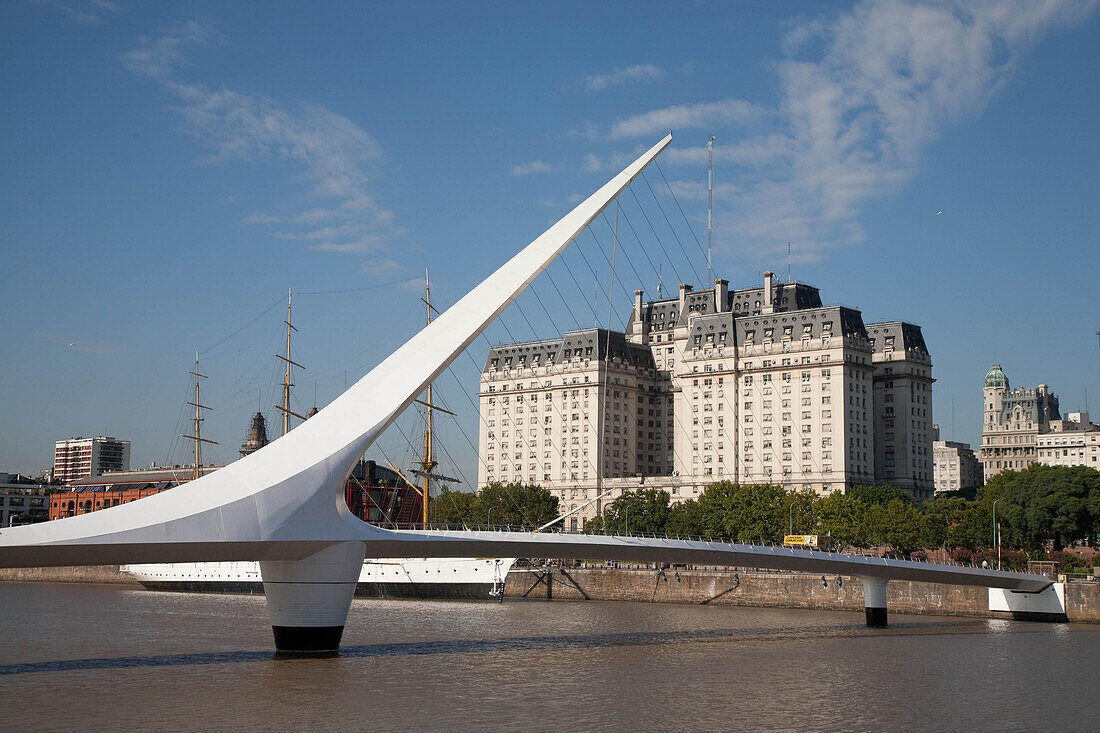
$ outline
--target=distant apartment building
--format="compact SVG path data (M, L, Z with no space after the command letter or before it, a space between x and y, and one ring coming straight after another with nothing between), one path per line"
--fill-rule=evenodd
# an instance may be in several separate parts
M938 426L933 426L933 456L935 492L953 491L981 486L984 482L982 465L969 444L953 441L940 440Z
M70 517L120 505L153 495L187 482L193 478L194 467L174 466L111 472L89 476L71 481L65 490L51 495L49 505L49 519L53 520ZM201 470L201 476L217 470L218 466L204 466Z
M54 492L60 490L60 487L52 485L43 479L38 479L18 474L0 472L0 528L48 520L49 504L49 495Z
M1046 384L1011 389L1008 378L1000 365L993 365L985 377L983 388L984 414L980 455L986 481L1004 470L1021 470L1034 463L1041 462L1038 452L1040 437L1056 433L1062 436L1099 430L1100 427L1089 422L1087 413L1069 413L1076 419L1062 419L1059 412L1059 401ZM1044 440L1044 448L1048 453L1046 457L1052 460L1055 447ZM1061 437L1060 441L1073 441L1072 437ZM1060 449L1070 450L1068 442Z
M681 284L677 297L646 301L639 290L625 332L594 328L568 332L559 338L493 347L487 356L480 387L479 483L517 481L538 483L554 492L567 512L607 488L665 487L677 501L693 497L714 480L775 484L825 494L856 484L894 483L925 499L934 488L931 448L931 361L918 325L896 322L865 325L858 309L823 305L817 288L798 282L781 283L766 272L763 285L731 291L726 280L717 279L714 288L700 291ZM599 502L582 514L585 519L599 512Z
M130 459L130 442L104 436L89 438L78 437L56 442L53 472L54 481L69 484L77 480L111 471L129 471Z
M1100 471L1100 426L1090 422L1089 414L1084 412L1066 413L1065 419L1051 422L1052 431L1039 436L1037 440L1037 459L1040 464L1055 466L1086 466Z

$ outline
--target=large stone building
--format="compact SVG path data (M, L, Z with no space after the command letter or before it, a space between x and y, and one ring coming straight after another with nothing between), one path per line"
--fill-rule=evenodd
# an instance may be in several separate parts
M1053 451L1056 447L1067 451L1071 443L1086 443L1070 435L1100 430L1100 426L1090 423L1087 413L1070 413L1065 420L1060 416L1058 399L1044 383L1034 387L1011 388L1006 374L999 365L993 365L985 377L983 388L984 414L980 454L985 481L1005 470L1021 470L1036 462L1049 462L1040 458L1054 459ZM1043 442L1047 455L1039 456L1040 435L1061 434Z
M89 438L78 437L56 442L53 475L54 480L61 483L69 484L77 480L111 471L127 471L130 466L130 442L104 436Z
M883 482L897 484L923 499L932 493L931 418L931 362L918 325L895 322L865 325L859 311L842 306L823 306L817 288L797 282L779 283L767 272L761 286L732 291L722 279L703 292L681 284L678 297L646 302L639 290L625 333L595 328L568 332L560 338L492 347L482 372L479 485L495 480L536 482L557 493L566 511L596 496L597 488L655 486L668 489L676 501L693 497L714 480L778 484L825 494L854 484ZM598 502L584 516L599 512Z

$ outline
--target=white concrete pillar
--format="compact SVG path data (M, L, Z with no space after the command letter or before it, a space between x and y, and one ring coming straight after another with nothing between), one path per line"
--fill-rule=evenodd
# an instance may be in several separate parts
M295 653L335 653L338 649L350 605L362 568L366 545L357 541L347 541L334 544L300 561L260 561L260 568L277 651Z
M866 620L866 625L870 627L887 627L887 578L868 576L860 576L864 597Z

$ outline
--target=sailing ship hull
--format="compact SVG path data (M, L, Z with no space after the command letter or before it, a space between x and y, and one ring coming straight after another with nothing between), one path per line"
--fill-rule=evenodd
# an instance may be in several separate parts
M419 558L415 559L373 559L365 561L355 593L356 597L380 599L497 601L502 600L506 577L515 560L510 558ZM122 570L136 578L146 589L158 591L229 594L264 594L258 562L206 562L202 563L172 563L122 566Z

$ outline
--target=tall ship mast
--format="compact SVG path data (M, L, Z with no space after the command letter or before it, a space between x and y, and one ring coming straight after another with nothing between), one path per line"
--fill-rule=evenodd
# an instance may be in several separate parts
M505 579L516 558L369 558L364 561L355 592L358 597L503 601ZM427 387L424 400L415 400L427 409L422 459L411 463L418 468L411 471L419 480L417 484L390 463L393 475L371 482L376 470L385 471L370 461L360 461L345 485L346 500L354 515L365 521L408 528L410 524L429 524L430 481L462 482L457 479L433 473L438 464L434 459L434 411L455 414L434 404L432 384ZM148 590L256 594L264 590L258 561L139 564L123 566L123 571L135 576ZM305 418L289 409L293 367L306 368L291 358L291 338L297 330L292 324L291 296L288 292L285 353L275 355L284 365L282 405L273 406L283 414L283 435L291 429L290 416L303 421L316 412L316 404ZM196 353L194 400L186 403L195 407L193 435L181 436L195 441L195 479L201 474L201 443L217 443L201 437L202 411L212 409L200 403L199 380L207 378L199 372ZM240 454L244 457L268 443L264 415L257 411ZM437 311L430 302L430 282L426 271L425 294L421 299L425 306L427 323ZM422 499L417 513L414 494ZM358 488L357 499L353 499L352 484ZM410 489L396 486L401 479Z
M429 519L430 480L447 481L453 483L462 483L459 479L432 473L439 463L434 460L433 451L433 413L437 410L451 415L455 413L435 405L433 401L433 386L430 382L426 390L426 400L414 400L426 408L426 426L423 443L424 447L421 460L412 462L419 467L419 471L415 469L411 472L421 478L420 487L405 479L421 496L422 512L421 522L424 528L428 527ZM439 313L430 303L430 281L427 268L425 274L425 296L421 299L426 307L426 322L430 325L433 312Z
M426 393L427 401L426 429L424 436L424 453L420 464L422 472L422 521L426 529L429 522L429 486L430 476L437 463L433 457L433 385L429 382ZM425 295L424 302L426 306L426 324L430 325L432 318L432 307L430 301L430 281L427 267L425 273Z
M201 437L201 425L204 420L201 411L213 409L202 404L200 398L200 380L208 377L199 372L199 355L196 350L194 370L188 372L195 377L194 394L194 401L187 401L187 404L194 406L193 429L193 435L182 434L180 436L194 441L194 466L193 479L199 479L202 464L201 447L203 443L217 444L218 442Z
M274 354L276 358L282 360L285 364L285 369L283 387L283 404L273 406L283 414L283 436L290 431L290 421L291 415L303 421L307 419L290 409L290 394L293 384L291 380L291 372L292 366L303 370L306 368L291 359L291 333L298 331L292 324L292 293L288 288L288 298L287 317L284 322L287 325L285 355Z

